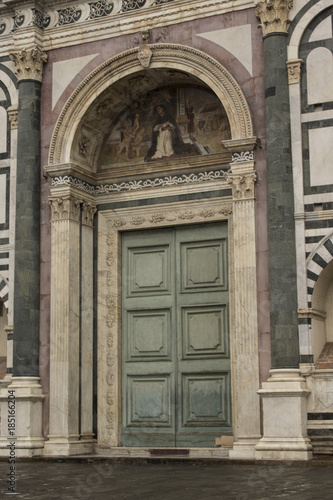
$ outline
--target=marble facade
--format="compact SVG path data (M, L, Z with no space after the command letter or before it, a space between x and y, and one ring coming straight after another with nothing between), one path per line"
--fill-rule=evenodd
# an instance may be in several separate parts
M0 2L0 120L6 124L0 131L0 297L7 311L0 346L6 345L6 376L0 381L1 425L0 454L6 457L8 389L17 393L17 455L147 454L146 450L123 450L121 446L121 233L127 231L227 221L229 237L230 331L233 444L230 449L202 450L204 456L226 456L237 459L278 460L309 460L314 452L332 453L332 420L333 361L330 357L331 325L333 234L333 189L330 148L333 124L332 105L332 0L290 2L194 0L130 2L123 0L92 2L71 6L64 2ZM27 373L19 374L16 353L26 340L18 328L19 313L14 311L14 298L19 289L20 268L15 275L15 247L19 248L20 235L14 232L19 217L22 178L16 183L21 143L23 81L40 86L40 159L34 159L40 186L40 221L35 220L40 232L40 269L30 276L31 283L40 279L38 332L33 333L39 346L38 366L27 359ZM194 156L172 156L149 162L132 154L131 161L112 159L102 166L103 150L113 126L120 139L122 117L143 115L145 102L154 102L154 94L169 102L168 86L178 98L173 110L185 138L188 123L184 87L215 96L224 112L231 132L227 139L219 137L220 148L212 152L203 141L216 129L213 120L185 139L200 152ZM284 150L288 183L275 177L272 157L270 108L275 121L273 132ZM279 224L295 250L295 266L282 274L284 242L274 248L268 238ZM273 37L285 43L283 70L276 76L277 90L267 83L267 68L275 69ZM297 289L292 315L275 313L277 297L281 297L280 309L284 311L283 292ZM195 110L208 120L213 104L201 102ZM146 131L141 142L147 150L152 135ZM287 102L278 113L281 86ZM274 193L278 209L272 212L269 200ZM268 107L274 98L276 108Z

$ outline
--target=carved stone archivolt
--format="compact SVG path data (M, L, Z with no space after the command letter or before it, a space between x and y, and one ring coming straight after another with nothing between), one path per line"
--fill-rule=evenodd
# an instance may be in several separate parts
M28 50L24 49L18 52L14 52L10 53L10 58L15 64L15 74L19 81L24 79L33 80L41 82L42 80L43 64L47 62L47 54L40 50L38 46L34 46L33 48Z
M142 64L148 64L148 58L139 58L139 51L151 51L154 64L154 70L169 68L177 70L181 66L183 71L196 78L200 78L202 82L213 90L225 108L231 125L231 136L240 140L246 140L253 137L253 130L251 116L245 97L241 89L230 73L217 61L209 56L190 47L164 43L162 44L145 44L122 53L107 61L97 68L85 79L80 84L66 103L55 127L50 149L49 165L68 163L70 160L72 147L77 147L75 135L85 114L100 94L122 78L126 78L131 75L142 71ZM103 112L108 110L103 108Z
M287 62L288 74L288 81L289 85L293 84L297 84L300 83L301 70L301 66L304 60L300 59L296 59L298 60L291 60Z
M293 5L293 0L261 0L256 3L256 15L260 20L260 25L259 25L262 29L263 36L274 33L287 33L289 26L291 22L289 18L289 13Z

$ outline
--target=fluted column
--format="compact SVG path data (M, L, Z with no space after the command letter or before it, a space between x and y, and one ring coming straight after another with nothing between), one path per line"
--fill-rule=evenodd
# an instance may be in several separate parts
M230 453L231 458L254 458L254 448L260 438L260 415L259 398L257 394L259 383L258 335L257 312L256 256L255 239L255 222L254 185L256 177L252 152L234 154L230 179L233 195L233 228L234 242L232 251L234 262L234 292L233 297L235 314L234 321L234 330L235 334L231 341L237 348L232 348L232 352L237 352L237 356L232 359L233 383L234 446Z
M81 454L91 450L91 444L80 440L80 423L85 425L85 434L89 433L92 439L92 424L88 413L92 408L91 395L87 394L83 399L83 406L80 414L80 373L81 325L84 339L82 357L85 365L83 369L85 376L83 382L87 382L87 386L82 386L82 395L92 389L92 373L88 373L87 366L87 357L92 354L88 346L92 336L92 304L88 305L88 309L81 315L81 291L84 291L82 298L87 305L86 283L85 278L81 284L81 267L85 263L91 265L92 258L90 252L81 254L81 238L87 239L87 235L81 232L81 210L82 200L69 190L49 199L52 212L51 249L51 317L50 340L50 405L49 440L45 442L45 455L70 455ZM86 268L84 274L87 273L89 286L92 280L91 270ZM86 225L91 223L86 216Z

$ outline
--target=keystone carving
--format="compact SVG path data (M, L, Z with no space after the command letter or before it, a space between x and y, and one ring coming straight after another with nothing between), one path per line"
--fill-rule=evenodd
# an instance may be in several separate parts
M259 25L262 29L263 36L273 33L287 33L289 26L291 22L289 19L289 13L293 5L293 0L259 0L256 4L256 15L260 20L260 25Z
M25 79L31 80L35 80L41 82L42 78L43 64L47 62L47 54L41 51L37 45L31 49L28 50L24 49L19 52L14 52L10 54L10 59L14 62L16 67L15 74L19 81Z
M150 45L141 44L138 51L138 58L140 62L141 65L145 68L149 68L152 55L152 52L149 46Z

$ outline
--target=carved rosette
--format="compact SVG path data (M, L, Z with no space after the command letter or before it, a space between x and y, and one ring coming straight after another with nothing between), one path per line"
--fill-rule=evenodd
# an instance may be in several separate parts
M233 199L237 201L253 199L254 197L254 185L257 177L255 172L249 172L251 173L238 174L234 174L230 175L228 182L231 184L232 188L233 195Z
M11 129L14 130L18 128L18 111L17 107L12 106L7 109L9 120L11 125Z
M52 214L52 221L68 220L72 220L76 222L80 222L80 209L82 201L72 196L65 196L67 197L49 199L48 202L51 208Z
M38 46L36 46L28 50L24 49L18 52L12 52L10 55L11 60L15 63L16 68L15 73L19 81L24 79L33 80L37 81L42 82L43 64L47 62L47 54L40 50Z
M262 29L263 36L273 33L287 33L289 26L291 22L289 19L289 13L293 5L293 0L261 0L256 3L256 15L260 20L260 25L259 25Z
M97 210L96 206L91 203L85 202L82 205L82 225L92 228L93 228L94 214L95 214Z
M288 72L288 81L289 85L293 84L297 84L300 83L301 67L303 60L299 59L295 59L297 60L291 60L286 63L287 64Z

